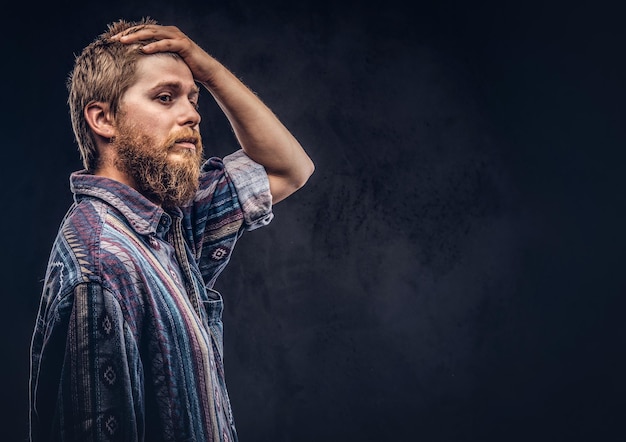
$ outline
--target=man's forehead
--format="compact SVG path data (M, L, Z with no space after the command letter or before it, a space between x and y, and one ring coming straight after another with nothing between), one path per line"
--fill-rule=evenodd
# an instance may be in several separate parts
M184 92L194 93L198 93L199 89L188 66L180 59L164 54L143 57L138 61L137 70L137 83L141 83L143 87L151 88L168 87L178 89Z

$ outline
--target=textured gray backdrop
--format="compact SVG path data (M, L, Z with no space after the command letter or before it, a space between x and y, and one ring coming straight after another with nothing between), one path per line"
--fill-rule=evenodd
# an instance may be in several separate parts
M624 363L624 193L624 31L618 9L601 3L531 2L378 2L369 4L325 1L159 1L20 5L16 13L6 14L3 46L3 139L2 186L4 249L2 276L3 322L3 441L26 439L28 348L49 248L70 199L67 176L80 165L66 109L65 79L76 53L112 20L150 15L164 24L176 24L253 88L298 137L318 166L307 186L275 207L276 219L265 229L244 235L218 286L225 298L226 370L241 441L610 441L626 439ZM237 148L228 124L207 93L201 103L206 150L220 157Z

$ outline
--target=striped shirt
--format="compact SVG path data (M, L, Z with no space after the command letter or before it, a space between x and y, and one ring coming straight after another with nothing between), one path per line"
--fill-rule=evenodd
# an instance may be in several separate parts
M235 441L237 437L224 377L221 316L223 307L221 295L213 289L216 278L228 263L235 243L242 233L268 224L273 216L267 176L262 166L253 162L241 150L223 159L211 158L202 167L199 189L191 205L168 212L152 203L134 189L115 181L81 172L72 173L70 181L75 201L62 222L50 256L31 347L30 412L31 440L94 441Z

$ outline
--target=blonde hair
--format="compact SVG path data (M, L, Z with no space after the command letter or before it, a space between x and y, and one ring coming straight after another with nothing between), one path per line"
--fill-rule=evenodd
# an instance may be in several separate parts
M95 101L109 103L113 116L117 115L121 98L127 89L134 83L135 79L137 60L144 55L138 50L140 46L154 40L149 40L131 44L124 44L112 41L111 37L132 27L144 25L157 24L155 20L147 17L135 22L119 20L108 25L108 29L87 46L83 50L75 59L74 67L67 80L67 86L69 94L68 101L72 126L80 154L85 168L90 171L94 171L98 164L98 153L94 136L84 116L84 110L87 105Z

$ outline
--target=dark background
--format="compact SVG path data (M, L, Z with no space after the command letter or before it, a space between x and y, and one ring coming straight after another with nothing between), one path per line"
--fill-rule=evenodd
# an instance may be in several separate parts
M326 1L218 2L178 1L23 4L4 16L5 33L2 37L3 146L1 163L3 216L2 315L2 440L25 440L27 433L28 349L50 245L70 200L68 173L81 167L66 108L65 80L74 56L114 19L149 17L178 26L243 79L270 106L299 139L318 166L307 186L275 207L276 218L269 227L244 236L218 286L225 298L225 342L227 378L241 441L626 441L625 327L624 228L625 75L623 14L616 7L600 2L379 2L366 4ZM206 150L221 157L236 148L228 123L206 93L201 106Z

